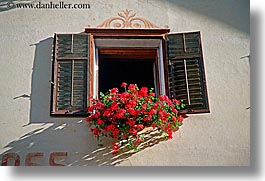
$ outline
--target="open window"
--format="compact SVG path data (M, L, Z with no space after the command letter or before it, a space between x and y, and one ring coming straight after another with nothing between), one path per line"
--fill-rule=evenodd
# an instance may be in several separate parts
M105 92L114 87L120 87L122 82L133 83L137 83L139 87L145 86L155 88L156 95L167 95L171 98L182 99L188 108L183 113L205 113L209 112L209 108L203 57L200 32L168 34L169 29L147 29L143 30L127 29L123 30L105 29L86 29L86 32L79 34L55 34L54 43L54 53L52 85L51 115L60 115L81 116L86 115L86 109L89 105L92 98L97 98L100 92Z
M137 49L133 48L127 49L122 48L116 49L118 48L112 49L99 49L99 83L99 92L105 93L111 88L115 87L119 88L122 82L132 83L136 83L140 87L144 87L155 88L158 92L157 88L158 86L158 82L157 49Z

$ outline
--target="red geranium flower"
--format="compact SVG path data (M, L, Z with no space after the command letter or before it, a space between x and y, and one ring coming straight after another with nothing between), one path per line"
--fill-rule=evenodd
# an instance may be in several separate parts
M118 92L118 88L113 88L110 90L110 94L116 94Z
M101 110L102 109L106 106L101 102L99 100L96 105L96 108Z
M120 119L123 118L123 117L126 112L124 109L122 109L118 110L118 111L115 115L115 117Z
M112 154L114 154L118 152L119 151L119 147L118 144L117 144L114 142L112 142L113 149L112 150Z
M132 108L136 108L135 107L137 104L138 103L134 100L132 100L128 102L125 107L128 109Z
M117 102L113 102L110 107L112 112L113 111L114 111L118 109L119 107Z
M93 118L97 118L100 117L100 112L96 111L93 115Z
M173 113L178 114L178 113L177 109L173 108L172 111Z
M163 95L160 95L159 98L161 101L165 101L166 99L167 98Z
M126 81L125 83L124 81L121 85L121 87L126 87L127 85Z
M128 88L130 91L131 89L131 91L136 89L136 85L134 84L130 84Z
M169 130L168 132L167 130L168 138L171 139L173 138L173 134L172 130Z
M95 128L94 127L93 132L96 137L100 132L101 131L97 128Z
M87 112L93 112L93 110L97 107L93 106L89 106L91 107L87 108Z
M157 128L156 127L156 124L152 124L153 129Z
M130 125L132 127L134 127L135 123L135 121L131 120L127 121L126 124Z
M97 122L100 126L101 125L105 122L101 119L98 119Z
M182 115L179 115L178 117L178 121L181 122L183 121L183 119Z
M181 101L174 99L173 98L173 102L176 104L180 104L181 102Z
M103 114L103 116L110 117L112 113L111 109L108 108L108 110L107 108Z
M111 124L106 127L106 131L109 131L115 129L115 126L112 124Z
M137 138L136 141L137 143L141 143L141 139L139 138Z
M157 110L155 109L151 109L149 113L151 115L157 114Z
M137 135L137 130L135 128L131 128L129 131L129 133L134 134L132 135Z
M143 129L145 127L141 124L137 124L136 127L138 129Z
M113 130L112 129L112 134L115 135L119 134L120 132L120 130L116 128Z
M85 119L91 127L91 131L97 138L105 136L121 141L128 138L128 144L134 147L138 147L142 137L145 136L144 128L150 126L154 129L160 130L167 134L170 140L173 136L172 132L179 129L184 118L179 113L180 108L183 107L183 103L174 99L172 102L166 95L162 95L157 98L154 92L149 93L149 89L147 87L143 87L139 90L136 84L130 84L127 92L127 83L123 82L120 86L125 88L125 92L119 93L117 88L110 89L109 93L101 95L99 100L92 100L93 104L87 109L89 116ZM113 148L112 153L116 153L119 149L119 144L113 142ZM139 135L138 131L143 132Z
M146 87L142 87L139 92L139 95L144 97L148 96L148 88Z
M151 92L150 94L149 92L149 96L155 97L155 93Z

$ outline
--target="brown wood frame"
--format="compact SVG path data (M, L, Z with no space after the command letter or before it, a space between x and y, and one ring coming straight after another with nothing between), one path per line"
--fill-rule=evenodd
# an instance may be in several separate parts
M93 35L94 39L98 38L119 39L158 39L162 40L163 57L164 75L165 79L165 83L166 95L169 95L168 83L167 64L166 56L165 51L166 46L165 43L165 34L169 33L170 29L169 28L159 29L114 29L94 28L87 28L86 27L85 32L90 33ZM158 87L160 87L161 86L159 81L159 76L157 73L156 78L157 82L158 80ZM158 59L156 62L156 66L158 69ZM160 94L160 89L158 89L158 93ZM106 48L109 49L111 48ZM93 72L94 74L94 69Z
M109 28L111 29L99 28L86 28L85 31L86 33L90 33L94 35L95 36L110 36L114 37L125 36L151 36L162 35L168 33L169 33L170 29L169 28L153 29L115 29Z
M130 57L130 59L149 59L157 56L157 51L156 49L148 48L145 49L141 48L99 48L98 51L99 54L104 57L105 56L107 56L109 58L115 58L119 59L128 58L129 55ZM138 55L139 52L142 55Z
M94 60L93 62L94 56L94 36L91 34L89 34L89 41L90 39L89 46L89 66L88 70L89 74L89 81L87 77L89 87L89 91L87 95L87 97L89 105L92 105L94 92L93 86L94 82L93 78L94 76Z

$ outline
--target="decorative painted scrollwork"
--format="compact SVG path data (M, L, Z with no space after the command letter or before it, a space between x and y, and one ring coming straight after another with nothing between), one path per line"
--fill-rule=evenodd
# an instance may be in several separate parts
M123 10L123 12L118 13L118 17L109 18L101 24L96 27L99 28L106 28L123 29L153 29L160 28L160 27L143 18L134 17L136 16L136 13L131 13L131 10L125 9L127 10ZM165 26L165 28L168 28L168 26Z

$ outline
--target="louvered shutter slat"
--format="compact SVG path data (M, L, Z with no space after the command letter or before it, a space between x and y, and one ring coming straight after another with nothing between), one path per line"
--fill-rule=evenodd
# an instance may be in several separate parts
M201 89L202 83L202 79L200 75L200 70L198 64L198 59L197 61L186 59L186 69L185 71L184 60L175 62L173 61L172 66L174 66L173 70L175 71L175 74L173 73L174 78L172 79L173 81L171 89L172 89L171 94L172 92L173 97L183 100L186 105L190 108L197 109L199 109L199 106L203 105L203 103L199 104L199 102L203 102L203 95ZM185 79L188 78L188 80ZM188 81L188 86L187 84Z
M57 101L57 109L59 110L63 110L68 109L69 104L70 106L71 86L71 62L60 62L58 65L58 82Z
M72 35L68 34L70 35L58 35L57 42L58 51L58 55L56 56L60 57L64 57L68 55L69 54L71 54L72 40Z
M75 61L74 64L73 79L74 80L73 87L73 108L77 110L81 110L85 108L85 102L84 98L86 97L86 62L84 61Z
M57 104L58 110L67 110L71 109L76 110L83 110L86 106L85 102L86 92L86 71L87 73L86 66L86 61L80 61L74 60L72 61L61 61L59 62L58 79L58 87Z
M80 35L76 34L74 35L68 34L66 35L58 35L58 41L57 39L58 49L58 58L81 57L86 58L88 55L88 36Z

